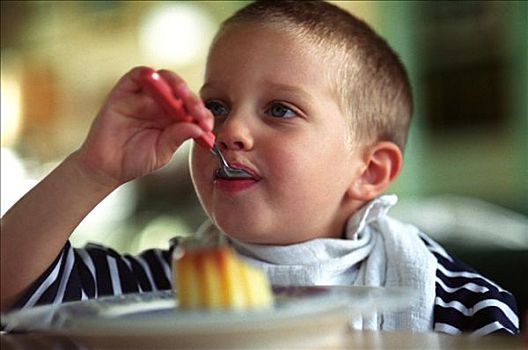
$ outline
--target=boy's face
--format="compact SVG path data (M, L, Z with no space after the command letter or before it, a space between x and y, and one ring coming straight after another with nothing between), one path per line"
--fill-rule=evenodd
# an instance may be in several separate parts
M214 177L218 162L209 152L200 147L193 147L191 159L191 171L194 184L203 207L216 225L229 235L245 242L267 244L289 244L320 237L340 237L347 219L351 213L350 199L346 191L358 178L363 166L359 152L351 147L347 140L348 127L331 87L328 69L314 48L301 44L288 35L274 30L250 27L242 30L231 28L217 41L209 57L204 85L200 97L215 116L215 130L218 144L230 165L246 168L256 177L251 180L223 180Z

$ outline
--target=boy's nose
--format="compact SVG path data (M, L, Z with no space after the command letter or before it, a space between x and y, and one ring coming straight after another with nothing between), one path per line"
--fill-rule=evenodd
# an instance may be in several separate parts
M219 128L217 134L217 143L222 150L250 150L253 146L253 138L249 127L243 118L231 116L230 115L222 124Z

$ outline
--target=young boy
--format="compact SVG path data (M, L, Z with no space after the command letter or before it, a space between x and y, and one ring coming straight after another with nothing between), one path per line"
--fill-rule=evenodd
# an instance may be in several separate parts
M329 3L302 1L252 2L224 23L212 44L199 100L176 74L166 71L160 72L200 125L174 122L137 83L140 68L133 69L118 82L97 116L84 144L3 216L2 248L2 310L104 296L171 288L170 259L172 250L149 250L136 257L121 256L111 249L95 245L73 250L67 239L77 225L99 202L120 185L164 166L183 142L213 129L217 143L230 164L250 172L252 179L228 180L214 176L218 163L204 148L194 146L191 155L191 175L201 203L210 219L199 231L226 236L234 248L249 261L265 270L274 284L316 285L403 286L421 290L421 296L409 310L352 321L355 328L397 330L436 331L454 334L469 332L479 334L519 332L514 297L458 261L414 227L396 221L385 214L396 202L395 196L382 195L399 173L412 110L411 90L403 67L389 46L364 23Z

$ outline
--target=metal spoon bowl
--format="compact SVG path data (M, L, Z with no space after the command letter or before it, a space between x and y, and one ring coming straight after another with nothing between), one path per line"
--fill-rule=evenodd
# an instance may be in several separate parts
M219 169L217 169L216 174L218 177L223 178L233 179L238 178L244 179L245 178L253 178L250 174L244 170L239 168L231 167L227 162L223 156L219 148L215 144L211 150L211 153L218 157L219 163Z

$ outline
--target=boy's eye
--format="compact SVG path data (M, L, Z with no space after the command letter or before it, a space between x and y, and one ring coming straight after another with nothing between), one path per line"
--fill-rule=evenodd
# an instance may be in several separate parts
M205 102L205 107L210 110L214 117L220 117L227 116L228 112L229 112L227 108L223 104L218 101L212 100Z
M291 118L297 116L297 113L282 103L277 102L273 102L270 106L268 110L266 112L270 114L271 116L279 118Z

